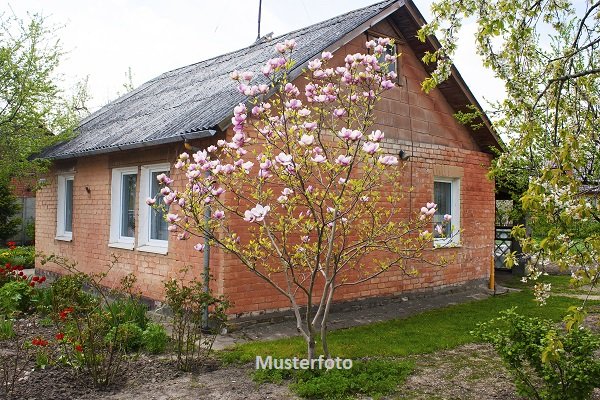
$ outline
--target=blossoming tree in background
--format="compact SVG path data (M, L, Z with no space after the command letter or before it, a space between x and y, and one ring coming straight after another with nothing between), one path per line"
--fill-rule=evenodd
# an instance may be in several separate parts
M291 40L275 45L280 56L268 61L261 71L266 83L254 84L252 72L233 73L232 78L238 82L238 90L249 98L248 103L236 105L232 120L234 135L230 141L219 140L218 144L192 154L182 153L174 167L182 171L188 180L184 188L176 188L173 180L165 175L159 176L165 208L170 207L167 217L171 230L181 239L209 235L209 243L235 255L239 261L288 299L296 318L297 328L307 342L308 358L314 357L316 338L320 335L324 355L330 357L326 337L329 312L337 290L345 286L359 285L394 267L410 275L417 273L410 262L417 261L438 265L444 263L423 260L422 250L432 245L431 218L437 208L434 203L427 203L414 218L401 208L402 195L410 189L401 187L402 168L397 157L386 153L383 132L370 129L374 122L374 109L383 92L394 87L395 72L388 72L388 65L397 56L385 54L391 40L382 38L366 43L371 54L347 55L342 65L333 65L332 54L327 52L309 63L303 75L307 82L301 89L288 79L294 64L292 58L295 42ZM206 207L211 209L210 222L205 221ZM203 251L205 242L195 244L195 250ZM150 205L157 199L148 199Z

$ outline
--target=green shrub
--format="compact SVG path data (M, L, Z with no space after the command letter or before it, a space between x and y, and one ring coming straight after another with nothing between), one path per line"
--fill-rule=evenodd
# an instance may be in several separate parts
M35 268L35 248L32 246L19 246L12 249L9 248L0 250L0 265L4 265L7 263L14 265L21 266L25 268Z
M11 316L29 311L33 289L27 280L21 279L5 283L0 289L0 315Z
M13 321L4 317L0 317L0 340L7 340L11 339L15 337L14 325Z
M309 370L259 369L253 375L254 380L260 382L268 381L277 383L287 379L292 379L290 389L300 396L305 398L331 400L354 398L358 395L365 395L375 399L392 392L404 381L414 368L414 363L407 361L377 360L355 361L351 369Z
M578 400L589 399L594 388L600 386L600 360L594 357L594 353L600 348L600 337L577 325L582 319L581 315L568 318L568 330L556 328L553 322L534 317L528 318L516 313L514 308L500 313L501 317L479 325L475 334L485 341L492 344L513 375L519 394L532 399L551 400Z
M162 324L152 323L148 323L147 327L142 336L142 345L145 350L150 353L155 354L159 354L164 352L166 348L168 341L168 336L166 330Z
M141 347L143 331L138 325L133 322L126 322L112 327L106 336L106 342L113 345L121 346L126 351L133 351L137 350Z
M148 318L146 314L149 308L146 305L135 298L125 297L127 298L118 299L111 302L106 306L108 312L111 314L112 318L111 325L115 326L126 323L131 322L135 324L143 330L146 329L148 322Z
M210 292L205 292L203 283L195 278L187 283L182 280L171 279L165 282L165 296L166 302L173 314L173 331L172 336L174 344L174 349L177 356L177 367L182 370L188 371L196 367L207 359L211 351L216 336L221 330L226 321L226 310L229 304L225 299L216 297ZM208 321L204 321L204 311L207 307L209 311ZM201 329L204 323L210 326L208 330Z

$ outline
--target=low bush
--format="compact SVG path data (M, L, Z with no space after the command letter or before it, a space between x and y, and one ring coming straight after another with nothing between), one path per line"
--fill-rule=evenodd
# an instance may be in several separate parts
M127 323L133 323L143 330L146 329L148 322L148 318L146 314L148 310L147 306L134 297L125 297L109 302L105 307L112 317L111 325L115 326Z
M156 323L150 322L147 326L145 330L142 335L142 345L145 350L150 353L154 354L158 354L163 353L166 349L167 344L169 339L166 331L163 325Z
M28 311L30 306L33 290L28 281L24 279L12 281L0 287L0 315L11 317Z
M595 387L600 386L600 361L594 354L600 347L600 338L578 324L583 318L577 309L571 308L572 315L566 318L566 329L557 328L553 322L535 317L527 317L517 314L514 308L502 312L500 317L479 325L475 335L487 342L492 344L514 377L518 393L530 399L543 400L578 400L589 399Z
M35 248L32 246L12 246L5 249L0 250L0 265L4 265L8 263L12 265L19 266L27 269L35 267Z
M402 384L414 368L414 363L409 361L381 360L370 360L368 361L355 361L351 369L309 370L259 369L253 374L253 379L258 382L279 382L291 379L290 389L301 397L315 399L333 400L354 398L358 395L365 395L376 399L395 391L398 385Z
M206 360L210 353L216 336L221 330L225 323L228 304L223 298L217 298L210 292L205 291L203 282L194 279L185 284L183 279L178 280L174 279L165 282L165 294L166 302L173 314L173 331L172 335L177 359L177 365L179 369L187 371L197 367ZM208 309L208 320L205 320L204 309Z
M135 322L125 322L112 327L106 335L106 344L121 346L126 352L135 351L141 348L143 331Z

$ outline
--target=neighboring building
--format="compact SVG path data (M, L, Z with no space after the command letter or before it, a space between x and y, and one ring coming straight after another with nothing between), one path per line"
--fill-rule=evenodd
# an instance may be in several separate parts
M20 207L20 212L18 216L21 220L21 224L17 233L8 240L13 241L20 245L28 245L33 243L34 239L31 235L32 229L30 229L35 222L35 210L36 206L35 191L35 187L36 183L34 178L22 177L17 179L13 178L11 181L11 186L14 194Z
M437 42L420 43L415 34L424 20L412 2L388 0L240 50L163 74L104 107L81 122L78 136L45 152L44 156L54 160L52 172L47 179L47 185L37 192L36 250L46 253L56 253L76 260L84 271L104 271L114 253L119 259L111 274L115 280L131 271L137 275L140 288L149 298L162 299L163 281L188 264L198 276L202 268L202 255L194 251L190 242L174 240L168 236L165 223L145 203L146 197L157 192L155 175L169 170L187 140L200 149L232 136L230 122L233 107L246 99L236 91L228 75L234 70L257 70L270 58L276 56L274 44L285 39L296 39L298 46L294 52L297 65L294 76L298 77L305 64L326 50L334 52L334 60L342 61L346 54L365 51L366 38L384 36L395 38L402 56L397 66L399 77L397 87L387 92L377 107L377 127L386 133L385 150L396 155L401 150L408 154L406 183L415 187L406 200L407 208L415 210L435 198L440 204L445 200L456 224L462 229L460 247L432 250L431 255L453 257L453 262L443 269L423 268L418 276L410 278L392 270L367 283L338 291L339 300L389 295L487 279L494 242L494 183L486 178L493 147L500 148L499 141L485 115L478 130L459 125L452 115L470 104L480 107L456 70L452 77L427 95L419 88L429 69L420 60L425 51L433 49ZM257 312L289 307L288 301L227 254L211 251L211 268L215 293L227 295L234 303L233 313Z

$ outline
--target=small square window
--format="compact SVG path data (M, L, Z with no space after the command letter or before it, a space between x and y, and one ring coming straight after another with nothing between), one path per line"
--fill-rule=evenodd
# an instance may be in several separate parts
M449 178L434 178L434 202L437 206L436 212L433 217L433 227L434 245L439 246L451 243L458 243L460 239L460 180ZM451 215L451 220L444 225L444 215Z

